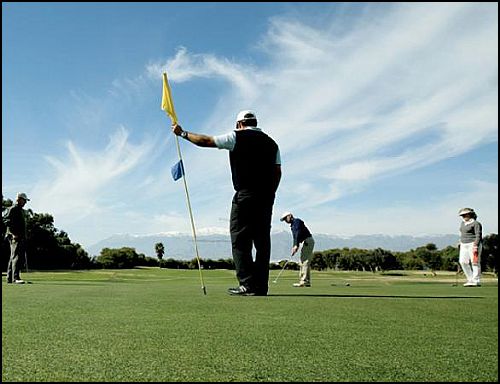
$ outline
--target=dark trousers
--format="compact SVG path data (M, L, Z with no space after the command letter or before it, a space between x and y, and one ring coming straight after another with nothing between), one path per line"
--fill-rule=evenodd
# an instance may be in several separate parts
M269 267L271 248L271 241L270 236L272 212L274 201L274 194L266 194L244 191L239 191L233 196L230 220L230 230L232 246L232 254L235 265L237 278L240 284L250 289L262 294L266 294L268 290ZM256 250L254 262L252 255L252 245Z
M14 240L12 237L10 240L10 245L11 253L7 269L7 281L11 282L11 281L20 279L20 270L23 264L24 259L25 255L25 240Z

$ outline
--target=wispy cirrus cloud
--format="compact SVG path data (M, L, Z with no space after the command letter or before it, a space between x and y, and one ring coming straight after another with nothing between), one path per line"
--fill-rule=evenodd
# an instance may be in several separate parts
M330 203L329 212L338 212L334 202L361 192L379 180L397 174L402 174L471 152L485 144L498 141L498 5L481 3L431 4L396 3L370 4L344 5L344 14L325 14L314 24L292 16L270 18L267 31L252 48L265 58L257 63L180 48L171 57L147 64L144 72L133 78L115 80L109 90L107 105L113 105L114 99L135 100L154 87L159 88L161 73L166 70L170 81L180 87L205 79L223 80L223 85L213 97L214 107L203 113L198 126L184 128L209 134L222 134L233 128L236 112L248 108L256 110L260 124L280 145L284 171L276 210L298 209L306 213L319 231L333 230L330 215L325 220L324 205ZM132 140L127 130L121 128L110 138L108 147L87 152L75 143L67 143L68 154L65 159L47 158L57 172L38 185L35 193L45 211L81 217L104 210L115 218L112 226L115 233L129 219L144 230L161 232L173 227L189 231L182 191L178 185L167 184L171 163L167 161L161 170L144 170L140 164L161 152L153 146L157 139ZM219 217L227 217L232 190L226 153L183 144L186 170L197 224L200 228L219 226ZM391 225L412 232L423 232L428 216L413 220L413 228L407 222L408 214L417 216L423 209L404 206L368 210L375 217L367 221L365 212L339 211L351 220L343 224L350 233L377 232L388 222L375 219L390 211ZM487 200L498 199L498 189L478 179L465 185L474 192L469 195L441 196L446 202L429 202L424 208L441 213L432 230L441 231L457 218L445 212L450 204L461 206L464 201L478 201L477 207L487 207ZM129 199L168 197L169 201L161 210L152 213L139 206L131 208L115 191L128 191L132 183L135 192L126 194ZM480 193L474 189L479 185L485 189Z
M180 47L174 57L163 63L152 63L147 66L146 71L147 75L154 80L160 78L163 72L167 71L170 81L180 83L193 80L197 78L221 78L227 80L229 84L236 87L239 93L247 97L251 97L258 92L258 84L253 80L259 76L255 69L250 66L237 63L226 58L219 58L210 54L195 54L189 53L185 47Z
M112 196L124 191L117 190L120 180L130 175L152 152L154 140L146 140L138 144L131 144L129 138L129 133L124 127L120 127L115 133L110 136L107 146L101 150L86 151L70 141L66 142L67 154L64 159L46 156L46 160L52 165L55 172L37 184L32 193L37 198L32 202L35 210L39 207L63 219L67 216L72 216L76 219L102 212L101 204L112 202Z
M392 4L379 11L380 5L367 5L352 24L336 19L324 19L319 26L306 25L294 18L280 17L271 20L267 34L262 37L258 47L269 56L269 63L256 69L207 54L192 54L182 47L172 59L148 66L148 73L155 76L167 68L173 82L185 82L200 77L223 77L235 86L222 95L219 104L225 106L215 110L205 127L210 132L217 122L231 128L234 112L249 104L258 111L261 124L279 142L289 178L283 181L291 185L305 174L316 174L329 186L318 203L337 199L369 182L395 173L408 171L468 152L483 144L497 140L498 17L490 5L470 3L454 4ZM287 196L292 199L294 188L285 188Z

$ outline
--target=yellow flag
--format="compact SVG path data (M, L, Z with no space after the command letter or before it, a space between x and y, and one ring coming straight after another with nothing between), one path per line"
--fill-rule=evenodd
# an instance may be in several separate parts
M161 109L165 111L170 117L172 121L173 124L177 123L177 118L174 107L173 102L171 95L171 91L168 82L166 73L163 73L163 93L162 98Z

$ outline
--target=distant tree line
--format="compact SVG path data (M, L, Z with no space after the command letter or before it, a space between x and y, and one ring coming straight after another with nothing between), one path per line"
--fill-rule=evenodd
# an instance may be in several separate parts
M392 252L379 248L370 250L353 248L332 249L313 253L312 268L316 270L332 269L337 270L370 271L374 272L392 270L416 270L445 271L456 271L458 266L459 251L458 247L449 246L440 250L432 243L404 252ZM483 249L481 257L481 265L482 271L498 272L498 234L491 234L483 237Z
M380 248L367 250L367 249L350 248L334 249L314 252L311 264L313 270L338 270L382 272L392 270L428 270L432 273L436 271L457 271L459 252L458 247L449 246L440 250L432 243L404 252L393 252ZM483 248L481 260L482 271L498 273L498 247L499 243L497 234L491 234L483 237ZM159 259L160 268L185 269L196 269L198 266L195 258L188 261L169 258L165 260ZM234 263L232 259L220 259L215 261L210 259L202 259L201 264L204 269L234 269ZM285 266L286 260L269 264L271 269L280 269ZM286 265L286 269L293 270L299 269L298 263L291 261ZM163 244L160 248L163 250Z
M135 248L126 247L118 248L103 248L98 256L92 257L77 243L72 243L67 233L54 227L54 216L44 213L35 213L30 209L26 209L27 229L27 248L26 253L30 269L41 270L106 268L110 269L149 266L177 269L197 269L198 265L196 258L189 260L176 260L172 258L163 259L165 248L162 243L155 243L153 249L158 258L153 258L136 252ZM372 271L404 270L457 271L459 248L450 246L440 250L431 243L405 252L393 252L379 248L370 250L354 248L333 249L314 252L311 266L315 270L339 270ZM498 272L498 234L491 234L484 237L481 264L483 271ZM204 269L234 269L233 259L220 259L216 260L202 259L201 264ZM2 271L6 270L10 254L9 242L5 238L6 229L2 222ZM2 198L2 212L12 205L12 200ZM282 269L286 261L269 264L271 269ZM286 269L295 270L299 268L296 262L291 261L286 265Z

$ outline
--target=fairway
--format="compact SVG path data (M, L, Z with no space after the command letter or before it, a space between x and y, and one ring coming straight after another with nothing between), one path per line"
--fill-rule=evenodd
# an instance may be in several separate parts
M313 272L311 288L293 288L297 272L285 271L276 284L271 283L280 270L271 271L269 297L236 297L227 295L226 288L236 286L234 271L218 270L203 270L207 294L203 295L197 270L173 270L153 268L110 270L24 273L22 277L32 283L20 286L8 285L2 279L2 381L137 381L284 381L288 382L345 381L498 381L498 282L495 276L486 274L481 288L463 288L461 279L455 287L455 274L442 272L435 277L415 272L404 276L375 273Z

